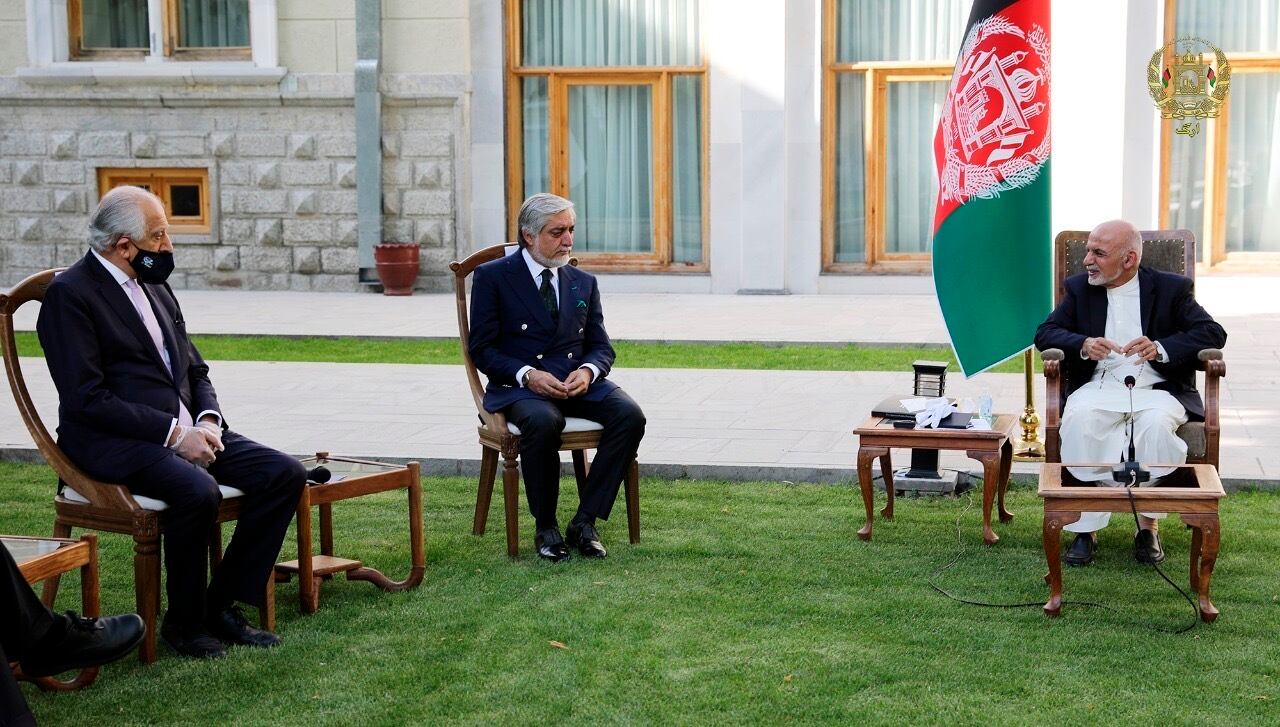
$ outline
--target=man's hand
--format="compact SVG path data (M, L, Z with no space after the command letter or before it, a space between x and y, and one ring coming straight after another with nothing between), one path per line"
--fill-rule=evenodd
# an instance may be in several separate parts
M534 369L527 374L526 387L535 393L549 398L564 399L569 398L568 387L553 375L545 371Z
M1126 356L1134 355L1143 361L1151 361L1157 359L1159 355L1159 349L1155 343L1145 336L1141 336L1125 345L1121 353Z
M1121 352L1121 348L1118 344L1103 337L1086 338L1081 350L1082 354L1088 358L1097 361L1104 359L1113 351L1118 353Z
M575 397L586 393L593 379L593 375L589 368L583 367L571 373L564 382L567 389L567 395L570 397Z
M215 444L220 449L222 444L216 439L203 427L185 427L180 425L175 427L174 440L170 445L180 457L199 466L208 467L216 458Z
M223 451L225 448L222 442L222 429L212 418L206 417L200 420L197 424L202 430L214 440L214 447L215 451Z

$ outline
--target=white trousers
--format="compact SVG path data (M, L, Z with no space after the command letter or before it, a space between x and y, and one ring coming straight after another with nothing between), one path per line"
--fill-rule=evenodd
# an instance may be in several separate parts
M1121 386L1101 386L1091 382L1068 397L1060 428L1061 459L1077 479L1112 486L1121 486L1111 480L1110 466L1069 466L1073 463L1118 463L1127 452L1128 432L1129 391ZM1186 462L1186 445L1174 432L1188 419L1182 405L1166 391L1151 389L1135 389L1133 393L1135 454L1139 463L1175 465ZM1084 533L1097 531L1108 524L1111 512L1087 512L1076 522L1063 527L1069 532ZM1171 472L1171 468L1149 467L1153 479L1145 485L1155 484L1155 480ZM1140 513L1154 519L1164 518L1166 513Z

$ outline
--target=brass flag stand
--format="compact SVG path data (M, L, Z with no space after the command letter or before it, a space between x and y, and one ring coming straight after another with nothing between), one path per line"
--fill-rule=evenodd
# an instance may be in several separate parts
M1035 406L1033 386L1034 382L1034 366L1032 349L1028 348L1024 353L1025 401L1025 408L1019 419L1022 429L1022 436L1016 445L1013 456L1014 460L1024 462L1043 462L1045 457L1044 445L1039 436L1038 431L1040 420Z

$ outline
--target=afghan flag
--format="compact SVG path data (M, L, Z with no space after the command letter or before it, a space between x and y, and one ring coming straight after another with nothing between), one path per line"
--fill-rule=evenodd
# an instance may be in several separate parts
M1050 90L1050 0L975 0L942 111L934 143L939 192L935 213L932 257L935 289L953 348L966 378L1025 351L1051 307L1050 152L1049 110Z

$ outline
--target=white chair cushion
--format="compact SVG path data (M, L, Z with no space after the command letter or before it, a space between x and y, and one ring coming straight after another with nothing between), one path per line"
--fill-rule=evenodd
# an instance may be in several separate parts
M600 423L585 419L573 417L565 417L565 426L561 433L569 433L593 431L600 431L604 428ZM508 426L509 432L517 436L521 434L520 430L514 423L508 422Z
M134 494L133 498L143 510L159 512L166 510L168 506L167 502L143 496ZM69 486L64 488L62 495L67 499L74 502L86 504L90 501ZM223 485L218 486L224 500L244 496L243 492L235 488Z

